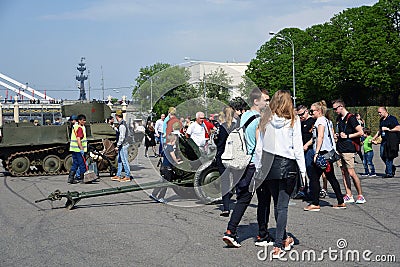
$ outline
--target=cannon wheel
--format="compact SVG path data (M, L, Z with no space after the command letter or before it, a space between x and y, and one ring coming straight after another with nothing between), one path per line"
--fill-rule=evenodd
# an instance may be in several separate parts
M128 151L128 158L129 162L131 162L137 157L138 153L138 149L139 149L137 144L130 144Z
M172 188L175 193L180 197L184 199L196 199L197 194L195 192L193 188L194 187L177 186L173 186Z
M221 192L220 175L216 166L212 164L212 161L209 161L201 166L197 171L194 177L194 189L197 196L202 202L207 203L212 203L218 201L222 199Z

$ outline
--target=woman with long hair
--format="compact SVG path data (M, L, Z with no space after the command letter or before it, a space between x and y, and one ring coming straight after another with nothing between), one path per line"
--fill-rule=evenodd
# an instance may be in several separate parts
M290 250L294 243L294 239L286 234L286 230L289 200L298 179L299 171L304 179L306 170L303 149L300 120L295 113L291 97L290 92L282 90L278 90L273 96L269 105L271 113L265 112L261 118L259 127L264 136L262 146L261 171L265 174L265 179L257 190L269 190L274 202L274 211L276 223L276 233L273 254L273 258L279 258L283 255L283 250ZM264 213L260 211L261 218L257 218L258 222L265 221Z
M148 122L145 131L145 157L148 157L148 148L151 147L155 158L156 157L159 156L157 155L155 147L156 147L155 134L155 129L153 125L153 122L149 121Z
M313 130L313 147L315 152L313 168L310 171L310 185L312 194L311 195L312 200L310 205L306 206L303 210L308 211L320 211L319 199L320 185L319 179L324 172L326 178L331 185L335 193L338 203L332 207L336 209L344 209L346 208L341 191L339 183L334 173L334 164L327 162L328 166L324 169L322 169L315 164L318 155L323 155L336 148L334 137L333 125L331 121L326 118L325 113L326 115L327 106L325 101L322 100L311 105L311 107L309 111L311 116L316 119Z
M228 106L223 109L222 115L224 116L219 116L220 120L220 125L218 129L218 133L215 141L217 148L215 159L215 162L221 177L221 189L223 204L222 211L220 216L228 217L230 213L229 201L232 196L231 190L230 175L230 171L226 169L222 162L221 157L225 150L225 145L229 134L236 126L236 121L234 117L235 110Z

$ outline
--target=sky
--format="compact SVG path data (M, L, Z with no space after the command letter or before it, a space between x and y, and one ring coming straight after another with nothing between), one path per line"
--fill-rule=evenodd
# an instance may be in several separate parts
M80 73L75 69L83 56L89 73L89 78L85 84L87 98L100 99L109 95L121 99L124 94L130 99L133 86L141 68L160 62L173 65L185 63L185 59L219 62L248 62L253 59L260 46L270 39L269 31L277 32L285 28L293 27L303 29L329 21L333 16L349 8L375 4L379 0L138 0L34 0L0 0L0 72L14 79L46 94L57 99L79 99L78 83L74 77ZM4 98L6 89L0 85L0 95Z

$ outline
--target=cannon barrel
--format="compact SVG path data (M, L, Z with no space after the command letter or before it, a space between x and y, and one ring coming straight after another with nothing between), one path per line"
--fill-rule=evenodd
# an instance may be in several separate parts
M47 200L51 201L60 200L65 197L67 200L65 207L70 210L70 209L74 208L75 204L82 199L101 196L111 195L130 192L156 188L163 187L171 186L171 183L167 182L149 182L147 183L130 185L126 186L117 187L95 190L89 191L85 192L85 191L81 192L73 191L62 192L59 190L55 190L54 192L50 193L48 197L43 199L36 200L35 203L41 202ZM174 183L174 185L184 185L184 183Z

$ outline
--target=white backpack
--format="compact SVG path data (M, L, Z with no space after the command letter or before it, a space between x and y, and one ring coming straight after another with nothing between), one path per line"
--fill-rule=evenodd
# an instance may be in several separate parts
M245 137L245 131L247 126L255 119L261 115L256 114L249 118L245 124L241 127L234 129L228 136L226 141L224 153L221 156L222 162L226 168L237 169L245 169L250 162L250 161L254 152L253 150L251 154L248 153L247 148Z

